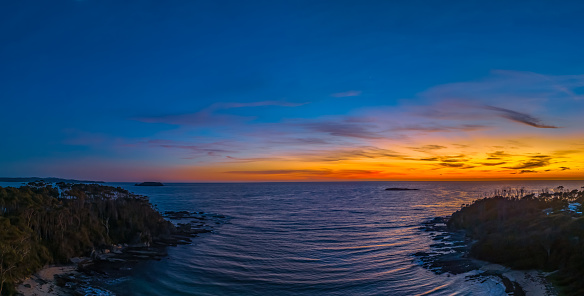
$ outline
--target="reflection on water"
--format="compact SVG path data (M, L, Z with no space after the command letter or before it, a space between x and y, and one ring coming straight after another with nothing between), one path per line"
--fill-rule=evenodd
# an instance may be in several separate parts
M169 248L169 256L166 260L140 263L132 277L124 281L113 282L108 287L123 295L403 295L506 295L491 283L467 282L463 276L433 273L417 262L413 254L430 250L432 239L419 230L421 223L434 217L448 215L464 204L496 189L525 187L528 191L563 186L569 189L581 188L584 182L574 181L542 181L516 182L379 182L299 183L209 184L169 184L163 187L135 187L130 184L113 184L150 197L160 210L202 211L227 215L229 223L215 227L215 232L197 237L192 245ZM384 191L388 187L420 188L418 191Z

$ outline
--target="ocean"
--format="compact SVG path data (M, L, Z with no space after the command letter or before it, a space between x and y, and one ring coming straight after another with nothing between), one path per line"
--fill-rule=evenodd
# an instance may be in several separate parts
M130 183L107 183L106 185L123 187L135 193L148 196L160 211L197 211L224 216L223 222L213 225L213 232L199 235L191 244L168 248L168 257L160 261L145 261L138 264L130 276L106 282L103 286L119 295L507 295L502 284L497 278L474 280L466 274L454 275L427 269L414 254L432 251L433 236L421 229L422 223L436 217L449 215L465 204L499 190L513 188L524 188L528 191L538 191L563 186L567 189L580 189L584 181L508 181L504 182L339 182L317 183L168 184L162 187L138 187ZM389 187L404 187L420 190L408 191L385 191Z

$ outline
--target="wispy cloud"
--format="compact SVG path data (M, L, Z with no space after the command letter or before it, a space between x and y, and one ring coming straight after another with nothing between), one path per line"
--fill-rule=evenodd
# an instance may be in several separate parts
M496 111L501 117L517 122L538 128L559 128L556 126L542 124L540 120L530 115L507 109L486 105L488 106L484 106L485 109L490 110Z
M486 153L488 157L487 156L487 160L500 160L514 156L510 154L509 154L504 151L494 151L496 152Z
M235 126L243 124L256 119L258 116L243 116L231 114L219 113L219 111L224 110L239 108L264 107L268 106L287 107L299 107L308 103L296 103L281 101L260 101L258 102L249 102L245 103L229 102L221 102L215 103L206 108L193 113L138 117L133 119L138 121L150 123L161 123L184 126L205 126L209 127L218 126Z
M299 125L316 132L325 133L332 136L339 137L345 137L367 139L376 139L385 138L382 134L376 131L377 126L370 124L361 124L345 122L321 121L323 122L319 122L303 123Z
M557 128L561 127L574 130L584 122L581 118L577 116L575 110L580 110L584 107L581 89L584 85L584 75L564 75L556 76L525 72L496 70L485 78L474 81L453 83L436 86L419 94L418 101L426 103L411 107L412 114L424 118L439 120L443 122L454 121L506 129L508 125L503 121L493 120L493 114L513 122L532 127L546 129Z
M193 144L183 142L167 140L147 140L144 144L151 147L155 147L167 149L178 150L183 150L187 152L189 156L193 157L208 156L226 156L227 154L231 154L238 153L238 150L234 149L233 142L216 142Z
M245 103L233 102L220 102L212 104L212 105L204 110L217 110L226 109L239 108L256 107L269 106L292 107L296 107L308 104L307 102L301 103L296 103L292 102L280 101L270 100L272 101L267 101L249 102Z
M239 174L242 179L281 179L285 175L308 179L312 177L333 178L337 176L387 176L391 173L416 171L437 174L506 174L517 174L521 171L538 171L543 174L548 169L569 174L581 169L578 165L570 165L571 171L558 166L580 154L581 146L548 143L540 146L536 139L541 135L547 139L554 137L550 131L559 126L566 127L555 132L566 134L576 121L571 118L558 116L550 107L555 98L576 102L575 82L559 90L565 81L561 79L548 82L530 73L508 73L496 73L491 77L479 81L439 86L420 95L423 100L414 100L395 106L379 106L355 109L346 113L312 116L302 113L312 107L294 108L305 104L279 101L265 101L242 103L216 103L194 113L141 118L146 122L158 122L183 126L165 139L180 139L179 141L149 142L149 146L164 149L173 154L199 159L206 165L219 167L230 175ZM262 119L264 109L271 106L289 108L283 117L270 116L269 120ZM349 91L330 95L337 98L361 95L360 91ZM541 81L534 91L530 86L532 81ZM340 168L367 168L363 170L340 170ZM326 110L334 113L334 107Z
M430 145L426 145L419 147L408 147L411 149L418 152L424 152L426 153L431 152L437 150L444 149L447 147L445 146L433 144L428 144Z
M545 102L552 98L556 100L569 100L574 101L582 99L583 95L578 95L575 90L580 87L584 86L584 75L546 75L530 72L502 70L493 70L488 77L475 81L451 83L438 86L432 88L423 93L424 97L442 100L470 100L498 105L509 103L509 98L524 99L519 105L526 101L533 103L540 103Z
M447 126L439 124L433 123L427 123L425 124L411 124L403 126L397 126L390 129L393 131L410 131L433 132L449 132L472 131L483 130L489 128L485 125L473 124L463 124L456 126Z
M231 163L249 163L260 162L279 161L283 161L287 160L285 158L277 157L260 157L242 158L230 156L226 156L226 161L224 162Z
M315 151L301 152L295 155L300 159L307 161L324 162L332 162L348 160L369 159L386 158L401 159L405 158L405 155L393 150L375 147L365 146L366 147L344 148L338 148Z
M295 137L281 137L279 138L267 139L266 142L270 144L279 145L298 145L305 146L310 145L308 146L321 145L329 145L334 143L327 139L312 137L301 138Z
M342 179L365 178L375 179L376 178L382 178L389 175L401 175L398 173L388 174L381 170L361 170L355 169L351 170L319 169L287 169L285 170L244 170L226 171L225 173L229 174L252 175L261 175L268 176L279 175L281 176L311 179L313 178L332 179Z
M340 98L341 97L347 97L360 96L362 93L362 91L351 90L351 91L342 92L336 93L331 94L332 97Z
M134 118L135 120L148 123L160 123L184 126L204 126L208 127L219 126L235 126L257 119L253 116L242 116L226 114L216 114L205 110L199 112L187 114L163 115L159 116L143 117Z

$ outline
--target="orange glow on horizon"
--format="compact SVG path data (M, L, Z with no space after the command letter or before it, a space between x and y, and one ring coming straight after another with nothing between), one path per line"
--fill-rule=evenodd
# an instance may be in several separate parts
M167 170L165 176L158 176L162 180L192 182L241 182L284 181L382 181L401 180L405 181L488 180L562 179L571 180L584 179L584 142L573 139L584 139L581 135L549 135L544 138L540 136L517 136L501 139L490 137L474 137L470 139L451 139L421 138L406 144L398 142L392 143L386 140L369 149L365 148L359 150L340 147L334 150L285 152L272 159L262 159L247 161L239 161L228 160L194 166L184 166Z

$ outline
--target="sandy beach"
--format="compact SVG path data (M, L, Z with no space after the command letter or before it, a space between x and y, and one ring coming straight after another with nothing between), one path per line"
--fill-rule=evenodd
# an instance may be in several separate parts
M72 266L50 266L44 268L17 286L17 292L25 296L30 296L67 295L71 295L70 291L56 285L55 275L68 274L72 273L77 275L76 267L71 265Z
M557 293L549 281L546 280L547 273L535 270L519 271L515 270L511 270L503 273L503 276L508 278L512 281L517 282L521 286L527 296L546 296L557 295Z
M486 272L492 272L500 275L518 284L527 296L553 296L558 295L552 284L545 278L549 273L536 270L513 270L507 267L497 264L487 264L479 269Z

